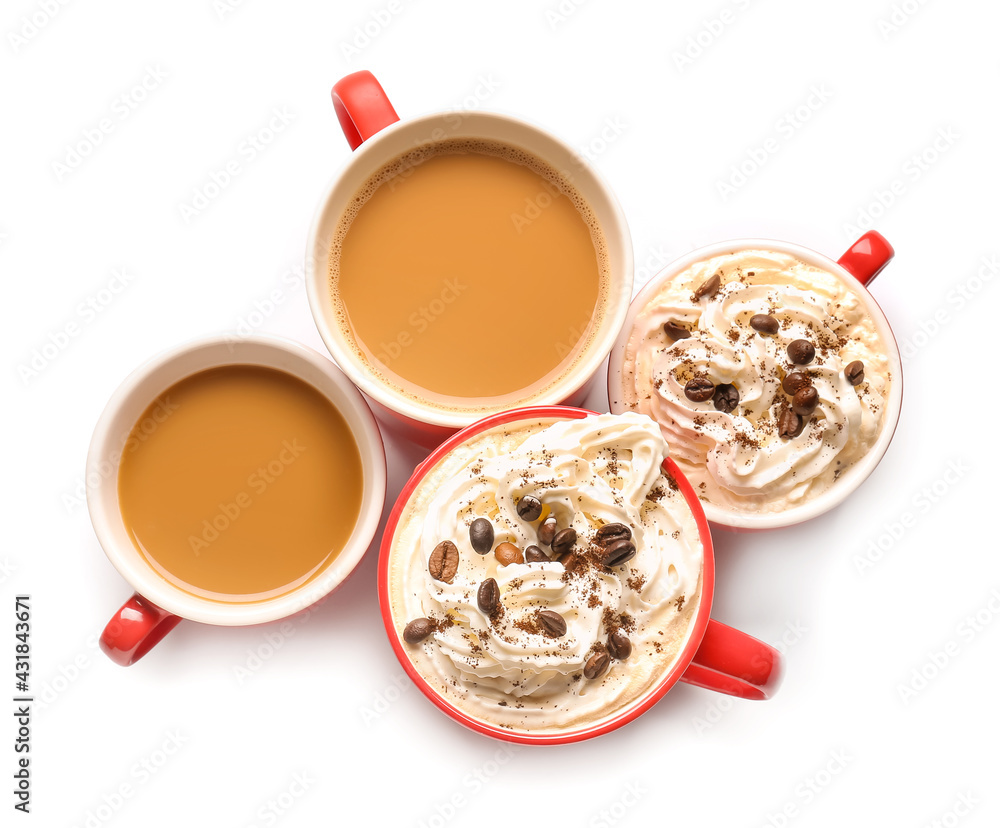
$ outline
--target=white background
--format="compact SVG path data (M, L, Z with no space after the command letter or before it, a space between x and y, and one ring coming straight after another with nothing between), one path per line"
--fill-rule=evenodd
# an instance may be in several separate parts
M546 824L881 825L997 825L1000 560L987 521L995 510L995 348L999 203L997 147L1000 6L983 0L811 3L782 0L651 3L275 2L94 3L10 0L0 13L0 158L5 530L0 608L0 698L13 697L14 594L33 596L33 814L9 817L14 799L3 793L3 825L248 825L387 824L406 826ZM350 155L328 97L333 81L361 67L375 71L402 117L455 107L497 110L535 121L589 155L619 196L633 232L638 286L666 262L699 245L742 235L789 239L837 257L868 226L885 233L898 255L873 287L904 351L906 392L896 439L875 474L842 508L805 526L755 536L719 535L715 617L788 650L787 680L772 702L738 702L681 684L638 722L589 743L547 749L509 749L453 724L408 684L387 643L375 600L375 556L369 553L346 589L290 627L212 628L186 622L132 669L117 668L96 649L96 636L130 591L102 554L81 496L85 454L94 423L113 389L142 360L189 337L237 328L277 288L282 302L257 327L322 349L300 276L308 225L326 183ZM181 208L234 158L241 171L202 212L186 221ZM390 504L421 454L390 441ZM277 110L290 122L253 160L240 148ZM4 792L15 768L10 714L0 750ZM75 165L69 155L104 118L112 128ZM773 151L741 182L732 171L770 140ZM35 357L72 324L77 332L50 360ZM115 271L127 273L126 286L103 305Z

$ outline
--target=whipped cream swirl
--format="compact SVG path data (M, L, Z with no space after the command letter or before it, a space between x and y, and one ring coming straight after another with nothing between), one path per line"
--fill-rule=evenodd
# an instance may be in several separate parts
M451 621L410 652L415 664L435 688L476 717L508 727L535 730L566 727L612 714L654 682L682 645L699 596L703 549L692 512L660 468L668 449L654 421L632 413L544 423L517 424L514 436L506 428L459 448L425 479L412 500L417 507L410 520L411 532L398 532L393 554L400 556L394 593L400 593L393 613L400 629L415 616ZM492 553L479 556L470 545L469 525L483 516L496 528L494 546L507 540L522 550L537 542L537 526L551 513L561 529L572 525L578 535L577 550L585 549L603 523L622 523L630 527L637 555L625 565L569 571L558 561L501 565ZM634 652L601 677L590 681L582 675L587 659L606 644L610 616L615 627L623 621ZM458 546L460 563L452 584L433 579L426 566L432 549L444 539ZM477 605L478 585L491 576L498 583L503 613L491 620ZM558 612L568 624L565 636L548 637L532 621L539 609ZM516 503L527 494L542 500L543 517L529 524L517 515Z
M761 512L779 511L804 501L827 489L840 473L866 453L880 433L890 380L887 352L861 299L837 277L782 253L748 250L701 261L667 282L661 291L637 316L627 348L623 376L626 406L656 419L678 462L705 499L725 508ZM799 435L791 439L779 437L778 416L791 400L780 387L785 374L795 371L808 373L820 402ZM731 383L739 392L739 403L732 412L716 410L712 399L695 403L685 395L685 384L694 377L708 378L715 384ZM816 359L803 367L789 361L787 345L797 339L806 339L816 347ZM749 326L751 316L768 313L781 325L776 335L761 334ZM864 362L865 380L856 387L847 380L843 369L855 359ZM694 299L693 290L717 273L723 284L714 295ZM689 329L691 336L673 341L663 330L668 321Z

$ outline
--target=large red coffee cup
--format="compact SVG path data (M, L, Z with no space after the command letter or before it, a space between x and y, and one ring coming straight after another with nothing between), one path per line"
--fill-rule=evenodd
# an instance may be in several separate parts
M564 728L558 731L534 732L508 729L468 714L434 688L415 666L401 634L408 620L393 603L391 584L400 521L425 478L466 442L496 427L516 428L517 423L582 419L595 412L561 406L523 408L490 416L453 435L418 466L397 499L383 535L378 566L378 591L382 616L391 645L404 670L433 705L459 723L479 733L503 740L527 744L559 744L580 741L610 732L633 720L652 707L679 681L747 699L767 699L777 690L782 674L782 658L774 648L711 618L715 571L712 540L707 521L692 487L669 458L663 468L676 482L696 524L703 551L699 606L687 630L687 637L672 663L647 689L621 709L596 722Z
M333 88L334 107L353 154L327 187L312 224L306 251L307 290L315 323L334 360L371 401L378 418L429 449L457 430L491 413L529 404L581 403L608 353L625 318L631 296L633 269L632 245L625 217L612 191L594 168L571 147L534 125L506 115L477 111L448 111L401 120L377 80L366 70L343 77ZM535 157L561 176L586 201L605 240L607 290L594 314L593 329L579 339L581 352L555 371L556 378L543 387L508 394L503 398L453 398L445 407L400 391L379 375L379 368L368 360L353 334L349 323L336 308L330 294L330 255L342 218L373 174L405 153L432 143L465 139L504 143ZM502 337L503 319L484 325L484 336ZM475 307L467 310L489 320L490 307ZM558 297L532 295L524 301L557 302ZM386 244L391 243L391 228L386 228ZM433 324L448 324L447 316Z

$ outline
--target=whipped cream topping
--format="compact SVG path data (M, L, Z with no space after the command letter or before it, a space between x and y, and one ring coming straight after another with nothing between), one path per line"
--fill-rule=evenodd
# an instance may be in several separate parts
M421 644L405 645L412 662L435 690L473 717L514 730L544 731L573 728L614 714L657 682L682 647L700 595L703 549L692 512L660 467L668 450L656 424L642 415L594 415L578 420L518 423L481 434L451 453L431 470L414 493L397 529L390 566L393 618L399 631L413 618L428 617L438 622L436 631ZM468 527L478 517L487 517L495 528L494 546L506 541L523 550L533 544L551 552L537 541L537 526L551 514L561 529L572 526L578 534L576 550L584 554L600 525L618 522L630 527L637 552L633 559L616 567L565 567L557 561L501 565L493 554L478 555L471 546ZM594 680L582 675L587 659L604 648L611 628L627 633L634 649L627 660L612 660L610 671ZM452 540L459 550L459 567L452 584L433 579L428 570L429 555L441 540ZM497 581L503 611L492 620L477 606L477 587L490 576ZM548 637L533 621L538 610L556 611L567 623L567 633L559 638ZM527 494L542 500L543 516L529 524L518 516L515 504Z
M808 501L830 487L839 475L869 451L880 433L891 380L888 353L862 300L843 280L787 254L757 250L746 250L698 262L668 281L637 316L627 346L622 378L625 407L652 417L659 423L677 461L702 498L727 510L760 513L778 512ZM795 370L807 373L818 393L820 402L797 437L780 437L777 418L790 399L781 389L782 377ZM738 407L728 413L716 409L712 399L696 403L685 395L685 384L694 377L708 377L714 384L731 383L739 393ZM790 362L786 348L795 339L806 339L817 348L814 360L803 367ZM777 335L763 335L747 324L755 314L769 314L780 322ZM717 273L723 284L715 295L695 299L692 292ZM864 380L855 387L845 377L844 368L856 359L864 362ZM689 338L673 340L664 332L664 324L672 321L691 331Z

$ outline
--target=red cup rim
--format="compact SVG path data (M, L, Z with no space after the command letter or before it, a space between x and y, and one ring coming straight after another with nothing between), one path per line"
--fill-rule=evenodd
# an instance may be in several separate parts
M714 551L708 522L692 486L670 457L665 460L663 466L676 482L694 516L703 548L702 584L698 610L688 632L687 640L669 669L653 688L613 717L578 729L557 733L514 732L476 719L446 701L433 690L412 664L393 623L388 588L389 558L399 519L412 494L428 472L453 449L471 437L497 426L526 419L581 419L599 412L566 406L531 406L500 412L482 419L451 436L418 465L395 501L384 531L379 553L377 583L380 610L390 644L403 669L418 688L437 708L459 723L476 732L504 741L525 744L562 744L578 742L608 733L632 721L655 705L678 681L692 660L707 630L714 591Z

